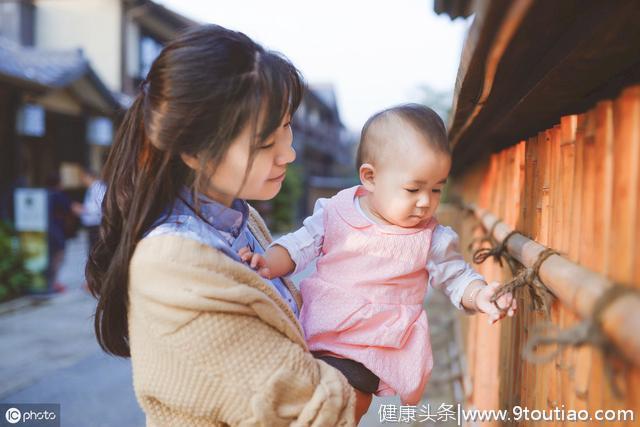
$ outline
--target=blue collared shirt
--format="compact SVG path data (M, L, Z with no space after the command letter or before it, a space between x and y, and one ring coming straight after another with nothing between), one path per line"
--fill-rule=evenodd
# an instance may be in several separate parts
M246 201L239 199L234 200L231 207L227 207L203 195L198 195L201 218L195 213L192 194L187 188L183 188L170 213L163 213L142 238L168 234L177 235L197 241L221 251L238 262L242 262L237 253L239 249L248 246L253 252L263 254L264 250L248 228L249 207ZM280 278L270 280L264 279L266 283L275 288L296 315L299 316L298 307L292 295Z

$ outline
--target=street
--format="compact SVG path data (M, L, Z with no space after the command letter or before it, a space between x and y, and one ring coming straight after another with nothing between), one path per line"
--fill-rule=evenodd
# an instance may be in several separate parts
M94 299L81 289L86 253L87 240L85 233L79 233L78 237L69 241L66 250L65 263L60 274L60 281L68 286L67 291L48 300L29 305L30 297L0 305L0 334L2 341L3 354L0 364L0 403L59 403L61 407L61 426L68 427L105 426L122 426L133 427L146 425L144 415L138 405L133 392L130 361L106 355L98 346L93 330Z

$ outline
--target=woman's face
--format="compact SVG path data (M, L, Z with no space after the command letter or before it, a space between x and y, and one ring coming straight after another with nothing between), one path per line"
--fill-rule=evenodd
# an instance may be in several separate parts
M215 172L210 178L204 192L209 197L229 207L235 197L252 200L268 200L276 196L280 190L285 176L287 165L295 160L296 154L292 146L293 135L290 124L290 117L287 116L276 130L258 148L244 185L242 185L248 165L251 140L251 127L247 126L232 143ZM183 160L191 167L197 170L197 161L183 154Z

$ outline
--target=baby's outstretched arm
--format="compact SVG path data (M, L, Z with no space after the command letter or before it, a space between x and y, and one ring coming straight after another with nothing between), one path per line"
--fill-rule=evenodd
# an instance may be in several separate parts
M510 317L514 315L517 308L516 300L511 293L504 294L496 300L496 305L491 301L491 297L495 294L500 286L499 282L494 281L488 284L482 280L473 280L466 288L463 295L461 303L465 308L482 312L488 314L490 323L495 323L506 315Z
M295 264L288 252L285 248L279 245L275 245L268 248L263 255L252 252L247 246L239 250L238 254L244 262L248 262L251 268L256 270L262 277L269 279L284 276L292 272L295 268Z
M242 260L246 262L262 276L269 279L280 277L303 270L311 261L320 255L324 236L324 207L328 199L321 198L316 201L313 214L305 219L301 228L294 232L284 235L270 245L263 255L252 253L249 248L243 248L237 252Z
M450 297L452 303L459 309L465 309L469 312L483 312L489 316L489 321L494 323L506 315L513 316L516 309L516 302L511 293L502 295L496 302L500 309L491 301L491 297L496 293L501 283L495 282L487 284L483 277L472 268L464 259L459 249L459 237L451 227L439 225L434 229L427 266L430 276L430 282L433 286L442 290Z

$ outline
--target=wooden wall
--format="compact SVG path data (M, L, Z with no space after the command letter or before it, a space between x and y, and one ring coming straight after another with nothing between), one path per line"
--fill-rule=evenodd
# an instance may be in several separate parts
M640 288L640 86L632 86L623 91L616 99L601 101L586 113L562 117L558 124L491 156L456 178L450 191L467 203L472 202L490 211L523 234L562 253L571 260L608 277L613 281ZM535 324L544 320L546 315L531 310L528 293L522 290L517 293L519 308L517 316L490 327L483 316L465 317L466 349L472 385L467 402L470 407L511 409L516 405L525 406L530 410L549 410L564 405L565 411L587 409L592 416L596 410L634 409L635 422L607 422L606 425L640 425L640 368L636 366L617 378L627 394L620 400L613 395L604 371L601 351L592 347L572 348L565 351L552 362L536 365L522 360L521 350ZM562 328L574 325L579 319L556 299L551 307L549 320ZM472 226L478 221L467 215L459 215L453 222L461 236L463 249L473 236L483 234ZM488 259L484 264L474 266L489 280L508 281L511 276L509 270ZM581 424L555 420L544 425Z

